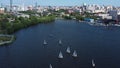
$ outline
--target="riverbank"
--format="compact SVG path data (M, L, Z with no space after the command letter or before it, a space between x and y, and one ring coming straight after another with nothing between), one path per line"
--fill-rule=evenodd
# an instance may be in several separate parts
M88 24L92 26L106 26L104 27L108 26L111 26L120 27L120 24L107 24L95 22L85 22Z
M54 21L55 20L55 16L54 15L44 16L36 16L32 15L28 17L18 17L13 15L7 14L9 15L5 14L7 15L1 15L0 18L0 34L12 34L17 31L21 29L26 28L31 26L36 25L40 23L49 23Z
M15 39L15 36L13 35L0 35L0 46L7 44L8 44L12 43Z
M50 23L54 21L55 20L55 16L54 15L44 16L38 16L40 17L32 15L28 18L26 17L18 17L13 15L13 16L9 14L3 14L5 15L1 15L0 18L0 35L1 33L0 38L0 45L2 45L11 43L15 40L15 36L11 35L11 34L15 33L15 32L28 27L36 25L42 23Z

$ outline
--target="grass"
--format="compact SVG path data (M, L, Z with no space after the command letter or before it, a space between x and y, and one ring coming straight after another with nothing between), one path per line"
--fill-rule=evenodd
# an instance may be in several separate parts
M9 41L11 40L11 37L5 36L0 36L0 42Z

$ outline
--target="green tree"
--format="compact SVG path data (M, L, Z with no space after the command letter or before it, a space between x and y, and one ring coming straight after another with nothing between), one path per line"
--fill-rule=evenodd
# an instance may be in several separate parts
M84 20L84 17L80 15L77 15L75 16L77 20Z

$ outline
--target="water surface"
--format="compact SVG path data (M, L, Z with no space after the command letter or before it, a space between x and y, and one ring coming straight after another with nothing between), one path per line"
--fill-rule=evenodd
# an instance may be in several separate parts
M118 27L111 27L107 28L105 27L101 27L91 26L85 23L78 23L77 21L71 20L56 20L55 22L47 24L41 24L27 28L28 29L23 29L15 33L15 34L17 37L16 41L8 46L4 46L0 47L0 68L49 68L49 64L52 64L53 68L92 68L91 60L94 59L96 64L96 68L120 68L120 44L120 28ZM74 58L71 56L72 54L73 53L69 54L66 53L66 49L69 45L71 48L71 52L73 52L73 50L76 50L78 55L78 58ZM63 53L64 58L62 59L58 59L58 55L60 51ZM46 40L48 44L49 45L43 45L43 40ZM57 41L61 39L62 41L62 45L59 45Z

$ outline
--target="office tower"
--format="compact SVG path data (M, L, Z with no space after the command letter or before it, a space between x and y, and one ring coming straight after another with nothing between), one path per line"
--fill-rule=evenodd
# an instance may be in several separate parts
M10 12L12 12L12 4L13 0L10 0Z

